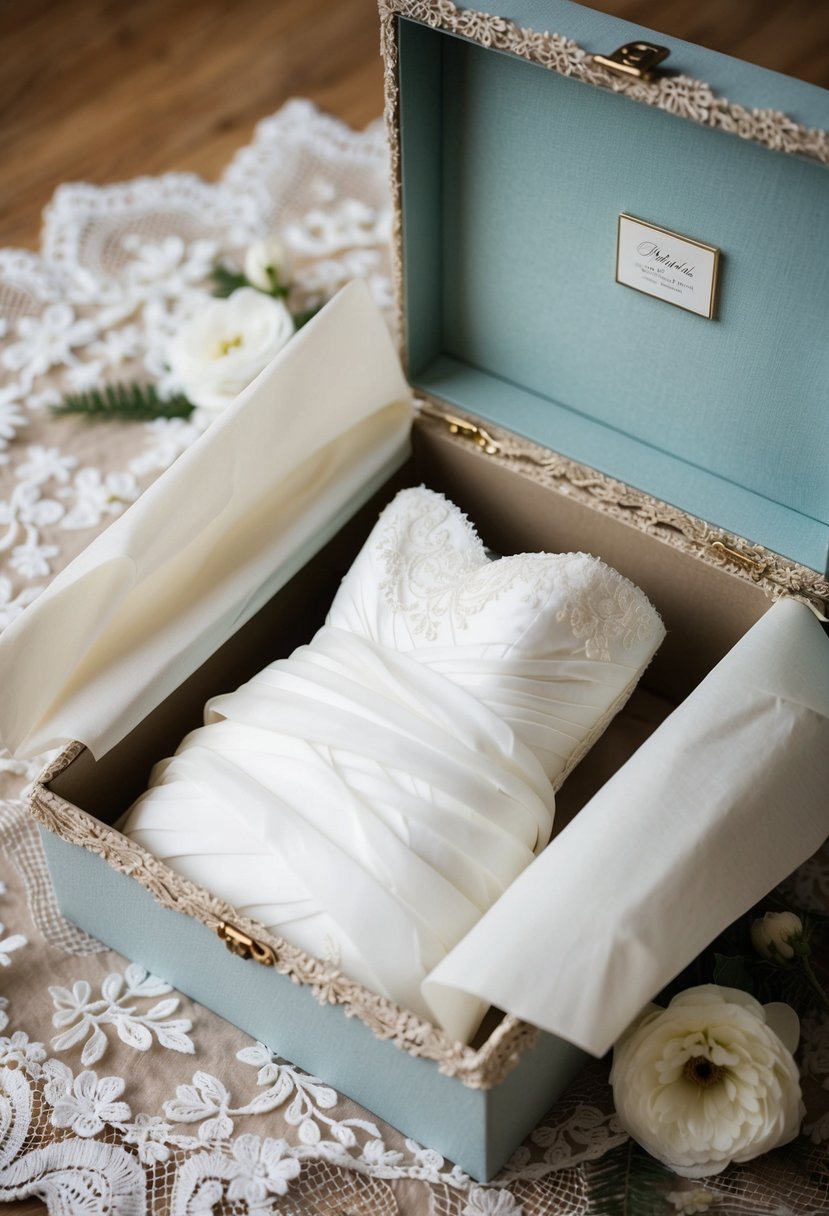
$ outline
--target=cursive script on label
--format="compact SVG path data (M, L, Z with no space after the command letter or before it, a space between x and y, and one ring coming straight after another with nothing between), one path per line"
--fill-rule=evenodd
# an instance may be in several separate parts
M651 241L643 241L636 247L638 255L650 258L663 264L667 268L674 269L684 274L690 278L694 276L694 267L686 262L673 260L670 254L665 252L655 243Z

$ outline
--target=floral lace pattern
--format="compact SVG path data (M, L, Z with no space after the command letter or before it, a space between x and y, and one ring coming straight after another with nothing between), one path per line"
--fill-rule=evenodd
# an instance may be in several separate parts
M569 561L560 567L559 578L567 593L567 601L558 614L558 620L567 620L575 637L585 642L585 653L588 658L609 662L611 658L611 643L620 642L624 650L631 650L635 644L647 642L653 635L656 627L653 614L642 594L635 586L602 563L589 578L583 562Z
M411 510L394 516L378 542L377 553L387 574L379 588L392 610L405 616L413 634L422 634L428 642L437 638L439 621L447 617L454 630L467 630L470 619L503 596L520 588L520 601L536 609L552 590L563 591L564 603L556 615L583 644L587 659L611 662L611 642L619 641L625 650L654 639L659 622L640 590L599 560L580 554L560 554L553 564L548 555L522 554L490 561L479 537L467 519L462 538L448 525L458 517L455 508L436 496L431 509L424 511L420 495L411 491Z
M516 1153L493 1185L478 1186L436 1153L411 1141L205 1010L70 926L56 910L35 825L17 801L0 802L0 921L0 1202L38 1194L52 1213L234 1213L277 1211L457 1216L584 1216L589 1210L590 1179L604 1156L626 1140L613 1118L603 1065L588 1068ZM177 420L102 429L48 415L61 392L108 379L163 378L165 336L209 295L205 272L217 254L236 258L248 241L278 228L296 253L302 297L314 303L356 273L365 276L380 303L389 306L387 151L378 126L357 135L298 101L264 122L216 185L180 174L104 188L73 184L58 191L45 219L42 252L0 251L0 629L9 623L63 566L198 436L198 426ZM825 1209L825 1192L807 1178L759 1168L730 1172L709 1188L714 1213L807 1213ZM829 1136L826 1096L829 1067L829 1020L806 1022L803 1055L816 1178ZM42 760L16 762L0 749L0 780L14 800L42 766ZM819 905L829 888L827 859L818 858L798 872L794 885ZM684 1188L671 1180L659 1211L677 1211ZM541 40L538 52L570 63L569 48ZM317 978L322 999L329 981L323 969Z
M422 634L428 642L438 636L438 621L447 616L454 629L465 630L471 617L517 584L522 587L521 601L537 607L543 589L549 589L550 575L548 561L539 562L538 555L527 555L490 562L474 528L466 521L464 544L458 544L446 522L456 514L449 503L436 499L431 509L424 511L422 501L413 494L410 512L393 518L379 541L377 551L387 574L379 589L392 610L406 616L413 634Z

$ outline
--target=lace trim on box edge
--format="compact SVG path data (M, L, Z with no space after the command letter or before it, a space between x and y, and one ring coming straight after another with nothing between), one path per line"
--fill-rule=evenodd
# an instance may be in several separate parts
M652 536L708 564L759 586L771 600L785 595L802 600L814 608L824 609L829 598L829 581L814 570L794 562L758 544L754 544L611 477L489 423L486 436L492 441L486 455L480 457L516 471L516 463L523 463L522 474L574 501L583 502ZM478 431L475 418L455 409L450 416L440 400L423 395L419 402L419 416L453 428L457 420L468 421L470 433ZM452 441L468 446L468 440L455 429Z
M565 76L612 91L693 122L753 141L774 151L804 156L829 166L829 131L805 127L781 111L749 109L716 95L708 84L683 75L661 77L649 82L615 74L593 62L593 57L575 42L558 34L522 28L505 18L467 9L461 10L450 0L380 0L381 38L385 80L385 118L391 160L393 283L398 334L405 335L402 278L402 199L397 26L397 17L404 17L473 41L484 47L505 51Z
M440 1072L457 1078L469 1088L486 1089L499 1085L517 1064L523 1052L538 1041L539 1030L508 1014L478 1051L449 1039L447 1034L341 974L332 964L313 957L268 932L261 924L244 916L194 882L184 879L139 845L68 802L46 786L86 749L80 742L70 744L44 771L30 794L30 811L38 822L64 840L98 855L116 870L139 881L163 907L189 915L215 932L224 921L272 949L275 958L274 969L296 983L308 986L320 1004L344 1005L346 1016L359 1018L381 1040L389 1040L409 1054L436 1062Z

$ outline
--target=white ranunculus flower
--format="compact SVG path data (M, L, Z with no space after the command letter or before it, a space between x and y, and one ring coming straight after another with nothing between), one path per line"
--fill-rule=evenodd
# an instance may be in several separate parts
M255 287L265 292L272 292L278 287L287 286L291 265L290 254L282 241L275 235L255 242L247 250L244 262L244 274L248 281Z
M790 944L791 939L799 937L803 934L803 923L795 913L785 911L783 912L768 912L764 916L753 921L750 932L753 945L758 954L767 959L790 959L794 957L795 951Z
M293 335L295 327L290 313L283 302L251 288L240 288L225 299L215 299L181 328L171 341L168 354L173 379L192 403L208 412L217 412L231 402L263 369Z
M799 1035L799 1023L794 1011L784 1004L762 1005L743 991L705 984L682 992L664 1009L651 1006L624 1034L615 1047L611 1079L617 1113L626 1131L651 1154L680 1175L694 1179L717 1174L731 1162L745 1162L797 1137L804 1111L797 1066L793 1058Z

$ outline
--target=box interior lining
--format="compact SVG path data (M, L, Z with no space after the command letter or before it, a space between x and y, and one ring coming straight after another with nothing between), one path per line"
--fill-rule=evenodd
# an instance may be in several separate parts
M829 415L824 407L829 355L824 333L829 287L817 250L829 245L825 168L804 159L780 154L404 19L400 24L401 118L403 156L405 301L411 379L421 388L823 572L829 555L829 486L822 454L829 445ZM723 249L717 319L711 322L614 282L616 220L623 210Z

